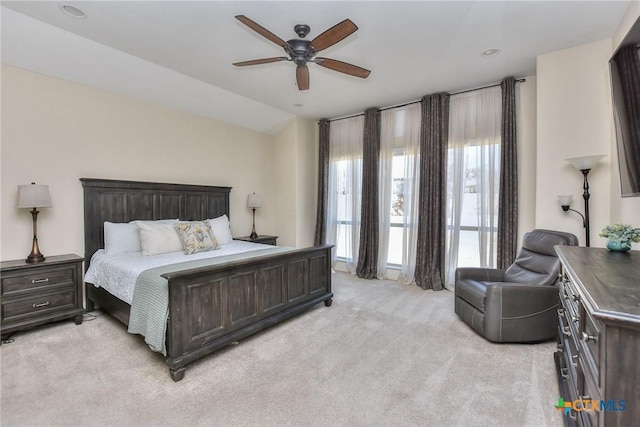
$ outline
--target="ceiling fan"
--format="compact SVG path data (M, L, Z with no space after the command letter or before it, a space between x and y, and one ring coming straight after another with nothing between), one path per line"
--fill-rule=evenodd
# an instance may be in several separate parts
M369 70L344 62L328 58L314 57L317 53L339 42L359 29L351 20L347 19L337 24L310 41L304 39L310 31L309 25L299 24L294 27L294 31L299 35L300 39L292 39L286 42L260 25L243 15L239 15L234 17L259 34L282 47L289 56L285 57L275 57L252 60L234 63L235 66L248 66L283 61L293 61L297 66L296 77L299 90L309 90L309 71L306 63L312 62L329 69L362 78L366 78L371 74Z

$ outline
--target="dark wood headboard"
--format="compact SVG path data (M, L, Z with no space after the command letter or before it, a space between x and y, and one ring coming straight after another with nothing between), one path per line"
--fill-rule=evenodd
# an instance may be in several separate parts
M104 235L103 230L105 221L120 223L135 220L152 220L176 218L183 220L200 220L217 217L225 214L229 216L229 199L231 187L160 183L81 178L84 191L84 218L86 267L88 266L91 256L99 249L104 247Z

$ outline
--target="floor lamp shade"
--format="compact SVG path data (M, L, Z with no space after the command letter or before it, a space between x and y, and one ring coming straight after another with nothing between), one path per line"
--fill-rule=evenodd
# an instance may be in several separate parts
M41 262L45 259L39 249L37 237L37 224L38 208L47 208L52 207L49 191L49 187L46 185L36 185L34 182L29 185L18 185L18 198L16 206L18 208L22 208L31 209L33 224L33 239L31 252L25 262L34 263Z
M564 159L570 163L578 170L584 170L591 169L603 158L607 155L593 155L589 156L583 156Z

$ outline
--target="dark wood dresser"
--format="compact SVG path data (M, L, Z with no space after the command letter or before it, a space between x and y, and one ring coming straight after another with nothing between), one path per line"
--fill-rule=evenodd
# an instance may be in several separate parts
M28 263L22 260L0 262L1 301L0 306L0 333L3 337L11 333L60 320L73 318L76 324L81 324L83 319L82 268L83 258L76 255L47 256L44 262L36 263Z
M630 251L626 253L612 252L606 249L565 246L557 246L556 251L561 261L561 268L558 351L554 354L563 402L559 401L557 406L564 406L565 426L640 426L640 251Z

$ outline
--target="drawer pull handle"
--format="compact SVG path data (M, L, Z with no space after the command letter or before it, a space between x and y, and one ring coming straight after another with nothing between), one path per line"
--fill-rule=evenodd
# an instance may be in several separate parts
M49 281L49 278L45 278L43 279L33 279L31 282L32 284L45 283Z
M597 341L597 337L595 336L590 335L585 332L582 332L582 340L586 342L591 341Z
M572 314L571 319L574 323L576 323L580 320L579 319L577 316L573 316Z
M569 326L564 326L562 329L563 334L568 337L572 336L571 335L571 333L569 329Z
M561 368L561 374L562 378L567 379L569 377L568 373L568 369L566 368Z
M564 310L565 312L564 308L559 308L561 309L557 309L557 314L561 316L564 316Z
M571 357L571 364L575 367L579 366L578 365L578 355L574 355L572 356Z
M47 302L36 304L32 304L33 308L39 308L44 307L49 305L50 303L49 301L45 301Z

